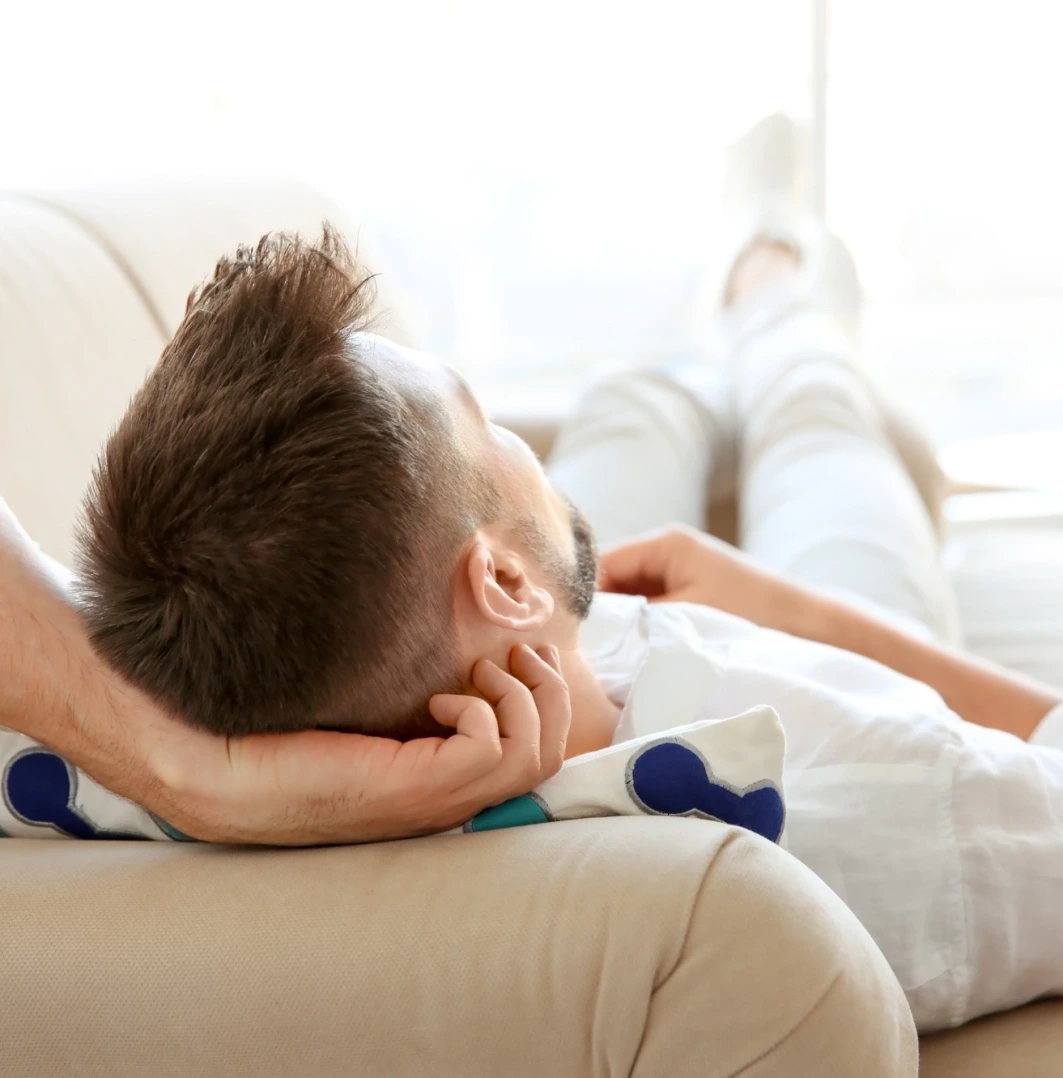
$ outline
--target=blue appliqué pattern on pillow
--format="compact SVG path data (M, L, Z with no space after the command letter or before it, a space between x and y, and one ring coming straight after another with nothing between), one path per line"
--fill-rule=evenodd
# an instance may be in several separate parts
M43 748L27 748L10 759L4 771L2 782L3 798L12 814L27 824L51 828L63 834L80 839L143 839L142 835L104 829L93 824L76 806L77 771L61 757Z
M774 842L782 835L785 819L785 808L782 796L774 784L767 780L739 789L714 777L709 765L697 750L677 738L669 738L647 744L629 760L627 767L627 784L630 796L640 808L651 814L691 816L712 819L746 828Z

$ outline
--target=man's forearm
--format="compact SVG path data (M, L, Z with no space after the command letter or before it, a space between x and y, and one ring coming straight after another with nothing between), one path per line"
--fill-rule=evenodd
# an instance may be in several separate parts
M922 640L855 607L823 596L809 595L805 616L791 629L795 634L860 654L930 686L939 693L950 708L967 721L1012 733L1027 740L1043 717L1063 700L1062 693L1038 682L1004 670L952 648Z
M729 545L688 527L676 526L614 547L602 553L602 586L608 590L645 595L655 601L703 603L747 619L759 625L863 655L935 689L958 715L975 724L999 728L1027 740L1044 716L1063 700L1061 692L947 647L923 641L858 608L823 595L764 566Z
M78 760L92 754L89 747L80 743L82 730L74 704L94 697L102 689L93 676L97 664L70 603L63 597L45 559L37 553L8 512L0 513L0 723Z

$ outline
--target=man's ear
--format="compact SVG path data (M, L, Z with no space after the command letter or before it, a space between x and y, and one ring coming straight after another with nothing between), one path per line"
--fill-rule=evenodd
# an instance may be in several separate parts
M465 567L474 602L482 617L500 628L526 632L537 631L548 623L554 611L554 599L548 591L529 577L524 559L516 552L506 548L490 546L479 538L470 550Z

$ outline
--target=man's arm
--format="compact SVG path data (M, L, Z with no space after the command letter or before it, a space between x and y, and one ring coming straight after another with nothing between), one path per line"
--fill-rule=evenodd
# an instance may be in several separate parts
M652 601L688 601L710 605L767 627L863 655L934 688L951 709L967 721L1008 731L1026 740L1046 714L1063 701L1063 693L948 647L924 641L856 607L821 594L765 569L731 546L690 529L677 527L617 546L602 555L600 583L603 589L645 595Z
M1000 729L1027 740L1047 713L1063 701L1063 696L1057 690L944 645L922 640L853 606L808 591L802 614L791 633L865 656L935 689L953 711L969 722Z
M436 719L456 727L454 736L398 743L389 739L322 731L226 738L195 729L171 716L114 674L94 654L73 604L43 557L0 499L0 724L44 743L112 791L137 802L192 836L214 841L299 845L368 841L436 831L458 825L483 808L526 791L561 768L570 718L567 693L556 656L521 655L511 659L512 674L502 672L508 692L490 707L484 701Z

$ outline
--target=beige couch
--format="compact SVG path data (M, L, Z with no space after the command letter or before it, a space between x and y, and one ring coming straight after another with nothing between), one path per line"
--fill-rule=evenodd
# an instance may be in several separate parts
M902 993L876 948L842 903L802 865L752 835L720 825L677 819L609 819L371 846L297 851L231 850L206 845L0 840L0 946L0 1075L447 1075L844 1076L915 1075L916 1041ZM153 184L68 193L0 196L0 388L5 410L0 432L0 492L49 554L68 558L71 526L95 451L180 317L185 294L221 251L275 226L311 228L334 209L298 186L256 182L237 185ZM1049 1078L1063 1073L1063 1005L1053 1001L924 1040L922 1075ZM407 337L400 320L391 318L391 335Z

